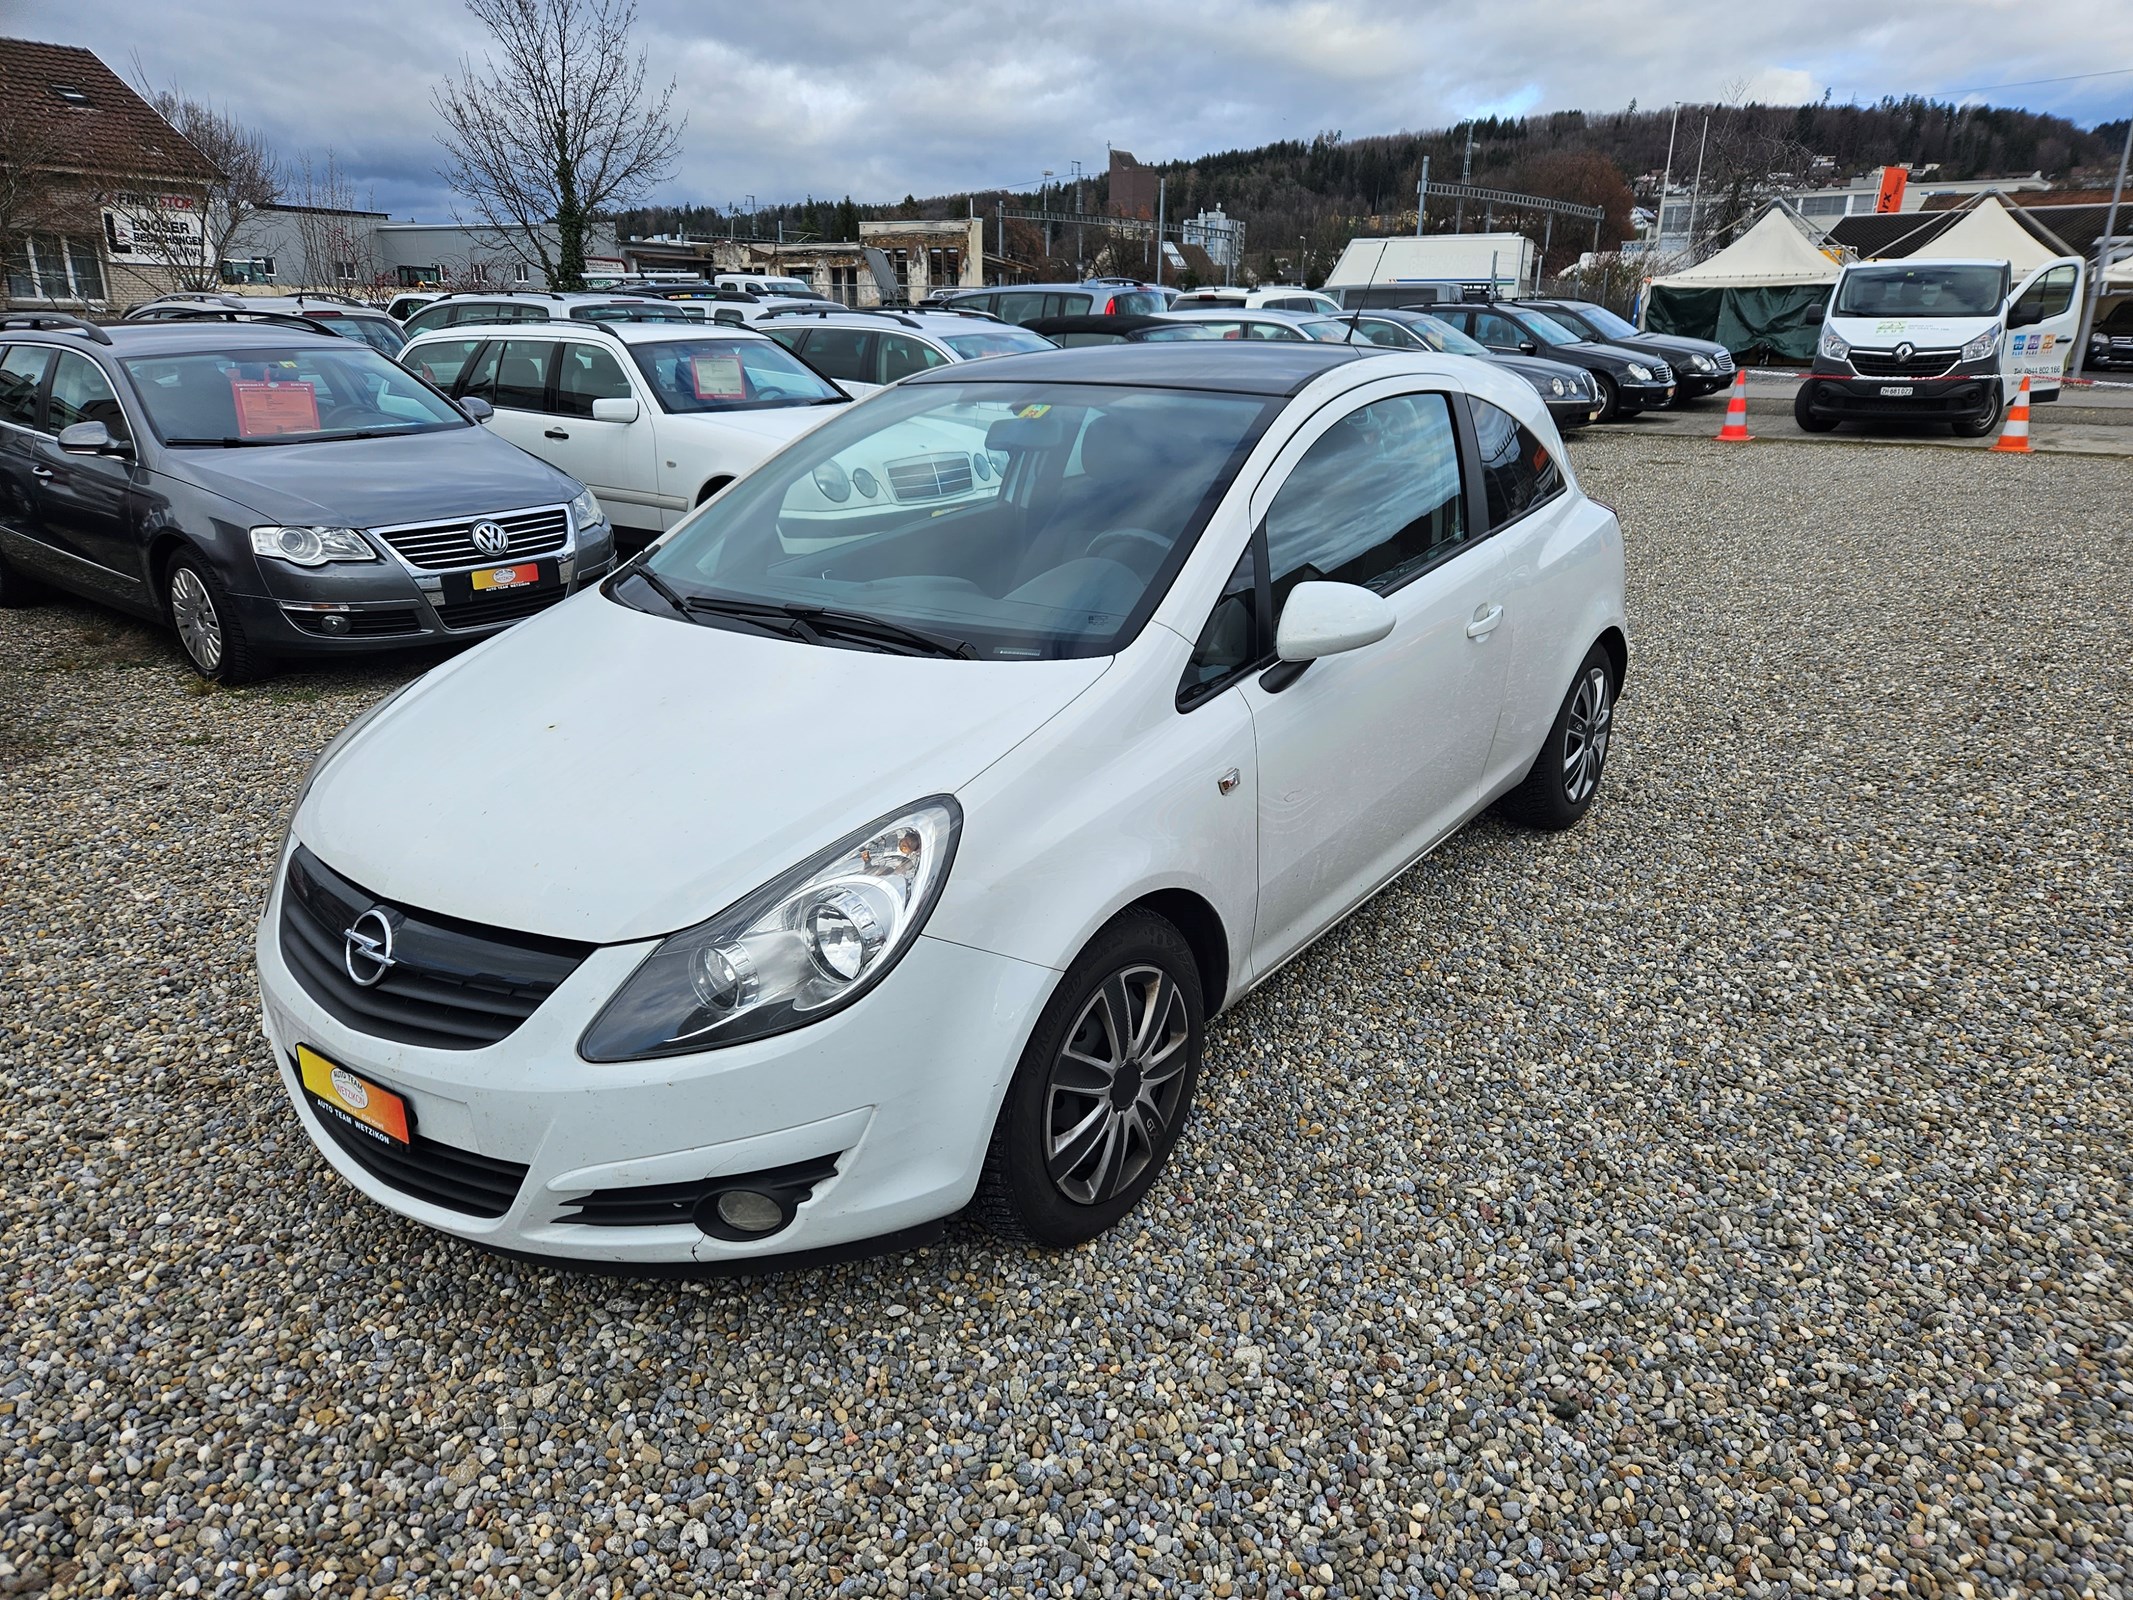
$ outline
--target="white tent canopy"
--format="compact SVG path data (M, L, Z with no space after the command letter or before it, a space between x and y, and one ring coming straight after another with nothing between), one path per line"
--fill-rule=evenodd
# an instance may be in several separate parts
M2009 261L2017 278L2058 258L2060 253L2042 243L2016 221L1997 195L1986 195L1964 213L1959 220L1912 254L1913 259Z
M1686 289L1809 285L1835 282L1839 274L1838 264L1818 250L1779 206L1772 205L1758 221L1729 246L1693 267L1654 280L1654 286Z

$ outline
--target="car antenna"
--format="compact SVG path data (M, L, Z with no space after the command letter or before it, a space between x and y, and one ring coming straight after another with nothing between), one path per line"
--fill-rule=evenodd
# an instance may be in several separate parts
M1367 282L1374 284L1379 269L1389 248L1390 235L1381 238L1379 255L1373 265ZM1357 307L1349 316L1349 331L1342 343L1351 345L1359 328L1361 307Z

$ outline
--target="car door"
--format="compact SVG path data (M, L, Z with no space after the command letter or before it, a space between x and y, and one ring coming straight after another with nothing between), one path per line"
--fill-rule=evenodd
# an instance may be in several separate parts
M1298 582L1320 579L1361 584L1387 596L1397 618L1390 634L1374 645L1293 668L1257 674L1242 685L1254 719L1259 771L1259 910L1254 936L1254 969L1262 972L1284 959L1466 818L1476 803L1506 678L1506 652L1491 638L1505 611L1502 547L1488 539L1461 463L1462 396L1393 379L1331 404L1293 438L1253 496L1252 511L1265 564L1266 615L1277 633L1281 605Z
M430 340L403 350L400 363L446 394L452 394L485 342L485 338L477 336Z
M37 515L48 539L59 549L84 561L83 579L111 596L140 604L152 594L145 549L137 533L140 471L132 454L77 455L58 448L57 432L79 422L103 422L115 440L131 443L134 436L109 377L91 358L75 351L60 350L50 378L44 422L32 446Z
M1495 311L1480 311L1471 314L1472 319L1468 330L1477 341L1493 351L1515 354L1531 352L1538 344L1526 331L1509 317Z
M655 534L662 526L658 497L655 428L657 409L648 394L638 393L618 351L611 346L576 339L558 342L554 384L554 409L542 434L543 457L593 490L617 525ZM637 402L638 416L630 422L596 420L592 408L597 399L628 399Z
M2010 399L2021 377L2027 375L2038 398L2057 395L2078 334L2085 264L2077 258L2061 258L2037 270L2016 289L2010 304L2003 359Z
M877 335L872 370L875 383L885 386L932 367L948 364L949 358L929 342L899 332L885 331Z
M464 395L488 400L495 412L489 424L491 431L546 461L552 441L543 436L553 424L548 398L549 370L556 342L545 338L493 339L475 361L464 386Z
M53 353L50 347L28 344L0 347L0 534L11 557L24 567L50 574L59 561L39 520L36 499L37 479L32 472L44 384Z

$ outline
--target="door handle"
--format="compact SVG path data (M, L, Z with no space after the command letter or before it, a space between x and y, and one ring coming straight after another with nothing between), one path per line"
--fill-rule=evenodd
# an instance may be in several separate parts
M567 440L570 436L568 432L559 428L551 427L544 431L544 437L554 440Z
M41 480L50 480L54 475L52 469L40 464L35 464L30 469L32 476Z
M1474 640L1484 638L1498 626L1503 615L1503 607L1499 604L1478 608L1474 617L1466 627L1466 635Z

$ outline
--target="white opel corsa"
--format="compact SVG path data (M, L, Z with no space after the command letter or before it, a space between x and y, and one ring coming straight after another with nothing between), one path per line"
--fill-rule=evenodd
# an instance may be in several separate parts
M797 440L605 583L434 670L351 726L317 763L298 802L257 943L267 1031L298 1118L335 1170L379 1204L468 1239L517 1252L628 1263L748 1263L913 1241L968 1205L1015 1237L1065 1247L1107 1228L1150 1190L1181 1131L1202 1065L1204 1024L1489 803L1545 829L1570 826L1594 800L1626 661L1622 541L1614 514L1579 492L1532 387L1473 360L1359 346L1194 342L1056 351L945 368L910 379ZM949 425L981 430L992 491L946 510L923 504L827 542L813 500L816 479Z

